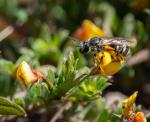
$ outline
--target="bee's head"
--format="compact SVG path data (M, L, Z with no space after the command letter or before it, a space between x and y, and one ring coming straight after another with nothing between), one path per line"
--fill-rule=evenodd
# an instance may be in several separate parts
M87 53L89 50L89 43L87 42L81 42L79 45L80 49L78 50L82 53Z
M98 37L94 37L89 40L91 46L97 46L97 45L102 43L102 39Z

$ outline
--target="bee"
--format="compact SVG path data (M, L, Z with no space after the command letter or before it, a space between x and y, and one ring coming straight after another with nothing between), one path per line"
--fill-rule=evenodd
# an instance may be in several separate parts
M92 70L92 74L95 75L100 74L104 76L112 75L118 72L122 67L125 61L125 58L129 55L130 51L129 49L131 42L123 38L108 38L92 37L94 38L90 38L88 41L80 42L79 47L80 47L79 49L81 53L85 53L92 52L94 53L94 59L96 67Z
M81 48L79 49L81 53L83 53L94 52L95 54L101 52L106 51L110 52L108 51L114 51L119 53L124 56L128 56L130 51L129 52L129 47L131 43L131 42L123 38L103 38L97 37L94 37L90 38L88 41L80 42L79 46Z

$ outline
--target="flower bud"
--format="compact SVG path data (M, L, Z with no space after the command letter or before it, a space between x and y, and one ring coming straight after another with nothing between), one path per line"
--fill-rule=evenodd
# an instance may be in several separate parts
M143 112L137 112L134 119L134 122L147 122L147 121L145 117Z
M18 66L16 74L17 79L21 80L25 85L29 85L28 84L36 82L38 79L42 77L42 74L34 70L32 70L30 66L24 61Z

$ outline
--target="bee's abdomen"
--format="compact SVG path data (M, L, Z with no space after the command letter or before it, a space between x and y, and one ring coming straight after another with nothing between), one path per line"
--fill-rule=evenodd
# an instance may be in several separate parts
M124 55L125 56L127 56L129 53L129 48L128 47L124 47L123 49L122 47L122 51L120 53Z
M127 46L115 45L111 45L111 47L113 47L115 51L119 52L120 53L124 56L127 56L129 53L129 48Z

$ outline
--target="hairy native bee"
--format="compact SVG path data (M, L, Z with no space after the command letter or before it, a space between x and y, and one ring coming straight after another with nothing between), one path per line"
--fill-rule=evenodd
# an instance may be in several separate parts
M123 55L123 56L127 56L129 53L129 47L131 43L131 42L123 38L106 38L92 37L94 38L90 38L88 41L80 42L79 46L80 48L80 52L82 53L86 53L91 51L92 52L97 53L105 51L112 51L112 50L117 52Z
M88 41L80 42L79 46L80 48L80 52L83 53L93 52L94 54L95 63L96 67L94 69L93 67L92 73L93 75L100 74L104 76L112 75L118 72L122 67L125 61L125 58L128 56L129 52L129 47L131 43L131 42L123 38L106 38L92 37L94 38L90 38Z
M94 55L94 60L95 66L91 71L91 75L95 75L99 74L105 76L107 76L112 75L116 73L121 69L125 62L125 59L128 55L130 51L129 48L133 44L132 42L127 40L123 38L107 38L93 37L89 39L90 40L80 42L78 46L81 53L85 53L92 52Z

